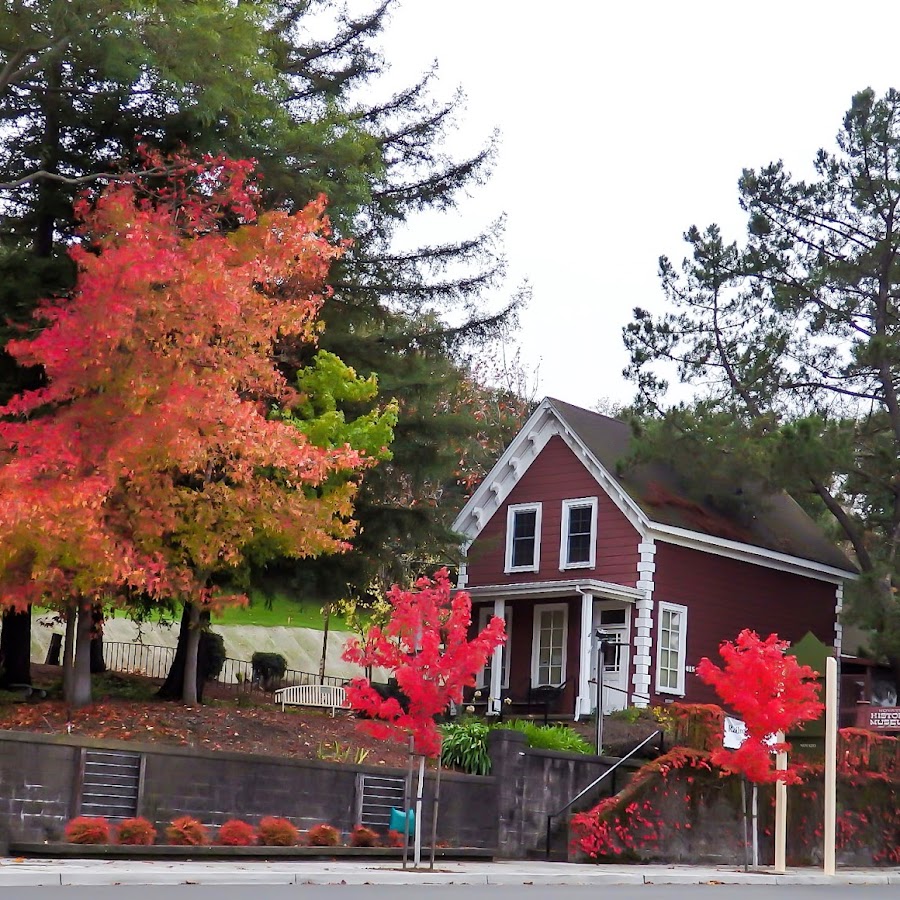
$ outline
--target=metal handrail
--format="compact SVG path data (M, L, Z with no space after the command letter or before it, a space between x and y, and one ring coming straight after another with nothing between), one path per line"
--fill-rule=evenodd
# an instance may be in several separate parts
M551 831L552 820L558 817L565 812L584 795L594 788L618 769L624 763L653 739L663 734L662 730L657 729L621 758L555 813L547 816L545 843L545 852L548 859L550 855Z

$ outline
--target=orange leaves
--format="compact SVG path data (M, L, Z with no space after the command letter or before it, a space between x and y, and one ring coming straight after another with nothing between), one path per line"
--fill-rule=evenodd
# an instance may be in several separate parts
M48 326L33 339L13 341L8 348L19 361L43 366L48 385L15 398L0 411L0 459L0 588L5 599L23 603L40 596L59 601L74 593L96 596L127 586L159 596L209 601L208 577L239 567L250 546L296 557L342 549L350 533L352 485L330 487L337 472L346 478L367 463L354 450L317 448L291 423L268 419L268 410L287 404L294 395L274 362L275 345L286 337L313 342L329 265L343 250L332 242L322 197L294 216L278 211L256 218L252 163L209 157L197 163L179 157L165 162L173 177L164 184L139 174L79 203L84 243L71 248L79 276L71 297L47 300L39 313ZM148 150L147 165L158 172L162 160Z

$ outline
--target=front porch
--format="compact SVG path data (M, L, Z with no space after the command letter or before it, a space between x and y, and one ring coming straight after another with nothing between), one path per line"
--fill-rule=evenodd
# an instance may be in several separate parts
M505 716L517 711L576 720L597 713L598 685L602 678L602 704L604 713L649 703L649 602L638 589L590 580L470 587L473 604L473 626L482 629L493 615L505 619L508 639L504 646L497 648L478 678L479 697L473 697L487 714ZM609 644L602 672L598 669L598 631L606 635Z

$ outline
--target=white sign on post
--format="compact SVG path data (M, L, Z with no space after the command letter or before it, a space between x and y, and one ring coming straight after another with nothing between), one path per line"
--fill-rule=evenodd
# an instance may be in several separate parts
M737 750L741 747L747 736L746 723L742 720L727 715L724 720L723 741L723 745L725 749Z

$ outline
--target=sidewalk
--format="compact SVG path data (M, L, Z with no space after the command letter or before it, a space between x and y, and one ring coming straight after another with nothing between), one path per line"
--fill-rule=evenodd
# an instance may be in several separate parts
M666 866L662 865L588 865L518 861L483 863L439 863L433 873L425 869L405 871L394 862L239 862L97 861L24 859L20 861L7 858L0 860L0 888L22 886L80 885L257 884L303 884L326 885L340 884L421 885L450 884L469 885L615 885L670 884L900 884L900 869L840 869L834 878L826 878L820 869L790 869L786 875L776 875L768 868L747 873L733 867Z

